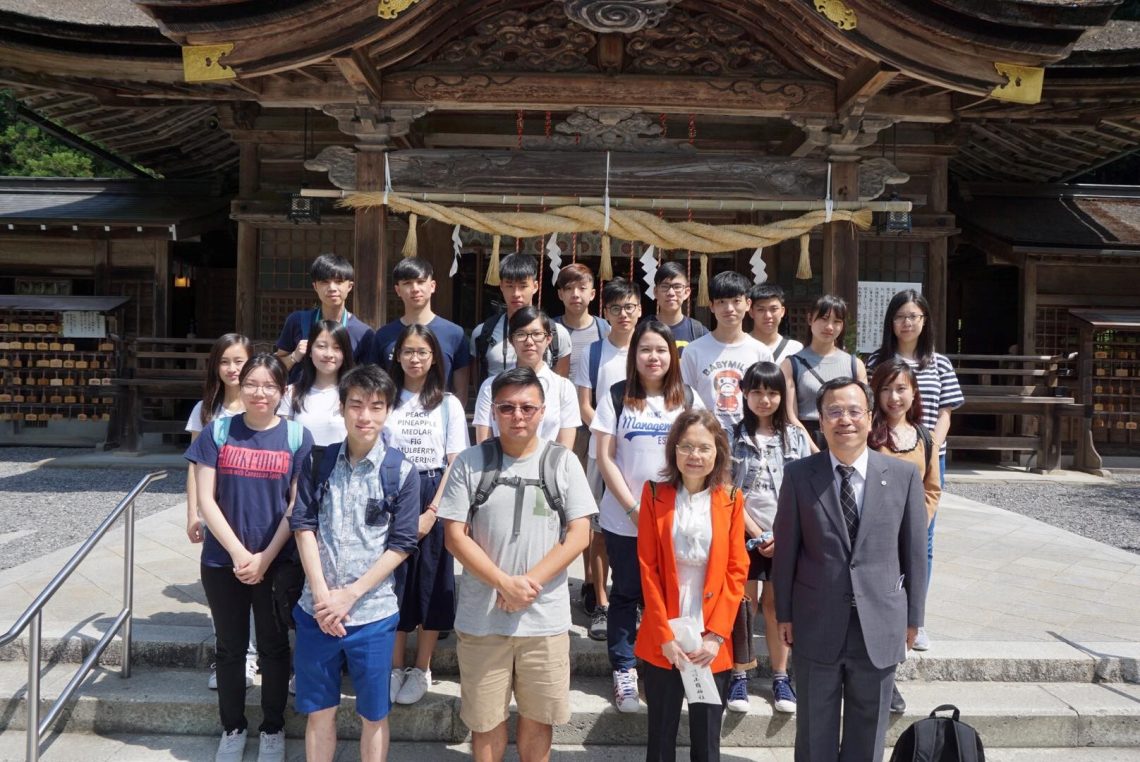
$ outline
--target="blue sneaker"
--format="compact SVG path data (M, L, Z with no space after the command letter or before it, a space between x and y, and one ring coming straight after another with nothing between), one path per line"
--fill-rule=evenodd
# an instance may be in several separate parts
M772 688L774 700L774 707L776 711L783 713L795 713L797 706L797 701L796 696L790 682L788 677L778 678L773 680Z
M727 708L731 711L743 713L748 712L750 704L747 690L748 686L748 680L746 674L741 674L733 673L729 688L727 704Z

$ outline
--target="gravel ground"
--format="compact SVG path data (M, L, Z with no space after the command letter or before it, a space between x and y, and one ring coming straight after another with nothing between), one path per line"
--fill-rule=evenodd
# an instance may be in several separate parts
M954 483L952 479L947 485L947 492L983 503L1003 508L1109 545L1140 554L1140 474L1117 474L1115 484L1103 486L1095 485L1069 485L1053 483Z
M149 469L143 468L42 468L38 465L46 459L77 454L77 450L64 448L0 447L0 569L7 569L51 552L83 541ZM185 470L177 470L162 481L152 484L136 502L136 518L142 518L166 509L185 500Z

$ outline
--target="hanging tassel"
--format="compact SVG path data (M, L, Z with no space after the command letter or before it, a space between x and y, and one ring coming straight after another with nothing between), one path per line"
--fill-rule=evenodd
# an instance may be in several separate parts
M418 245L416 229L418 221L418 216L414 213L410 213L408 223L408 232L402 250L402 257L407 258L416 256L418 252Z
M700 259L700 280L697 301L698 307L708 307L711 303L709 293L709 260L707 254L701 254Z
M496 286L500 286L499 266L501 237L498 235L493 236L492 252L485 279L486 285Z
M613 279L613 273L611 257L611 238L607 235L603 234L601 241L601 256L598 276L600 281L609 281Z
M800 237L800 252L797 270L795 276L796 279L805 280L810 280L812 276L810 261L810 237L807 233Z

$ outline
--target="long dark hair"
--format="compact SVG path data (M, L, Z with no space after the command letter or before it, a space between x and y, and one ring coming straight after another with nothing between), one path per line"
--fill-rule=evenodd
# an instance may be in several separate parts
M893 322L896 315L906 304L914 303L923 314L922 328L917 340L915 351L915 358L920 370L925 368L934 360L934 329L931 324L929 303L921 293L911 288L896 293L888 305L884 318L882 341L876 354L878 362L882 363L896 355L898 347L898 341L893 329Z
M658 334L668 346L669 356L669 366L663 379L662 392L666 409L670 410L682 406L685 400L684 385L681 375L679 357L672 333L666 325L654 318L638 324L632 336L627 361L627 377L623 407L639 410L644 410L647 394L637 369L637 352L641 339L648 333Z
M219 375L220 363L223 355L231 346L240 345L245 349L248 361L253 355L251 341L240 333L226 333L215 341L208 356L203 395L203 402L200 412L200 419L204 428L214 417L215 411L224 404L225 390Z
M835 317L844 321L844 327L834 339L835 346L840 349L844 349L844 339L847 327L848 307L844 299L835 295L826 294L819 297L809 312L809 320L807 340L809 348L813 339L810 323L818 319L825 318L830 312Z
M765 388L780 393L780 403L772 415L772 426L780 438L782 448L786 452L789 446L787 438L787 397L786 380L779 366L771 362L762 361L754 364L748 368L741 383L741 389L745 402L743 409L743 418L738 426L740 431L754 435L758 432L760 420L747 403L747 396L750 391Z
M905 420L914 427L920 425L922 418L922 401L917 376L914 370L906 361L892 356L890 360L884 361L877 365L872 375L870 385L872 389L873 407L872 427L868 439L868 445L875 450L890 443L890 430L886 414L882 411L880 395L883 389L900 375L904 376L912 388L914 396L912 405L905 415Z
M729 483L730 475L731 452L726 433L716 417L709 410L701 408L684 411L675 420L669 432L665 447L666 463L660 473L663 480L678 488L682 483L682 477L677 462L676 448L685 431L692 426L699 425L703 427L713 435L716 451L713 468L707 478L704 486L708 489Z
M294 416L304 410L304 399L315 383L317 372L312 357L312 346L322 333L328 333L331 339L338 345L342 352L343 360L337 374L337 382L353 367L351 338L346 327L337 322L323 319L314 323L308 337L308 349L300 362L301 372L300 378L294 385L291 405Z
M431 360L419 397L422 406L425 411L433 410L444 400L445 378L443 367L443 354L439 343L433 332L425 326L412 324L405 327L398 336L393 353L389 373L396 387L396 406L400 405L400 393L405 389L405 374L400 361L400 354L407 339L415 335L424 340L428 345L432 353Z

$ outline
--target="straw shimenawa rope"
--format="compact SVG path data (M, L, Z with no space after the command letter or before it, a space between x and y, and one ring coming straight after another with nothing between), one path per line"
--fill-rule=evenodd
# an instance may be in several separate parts
M664 249L687 249L705 254L772 246L788 239L806 236L814 228L826 222L825 210L812 211L795 218L778 221L763 225L713 225L684 221L670 222L648 212L610 208L608 236L630 241L638 241ZM497 237L505 235L518 238L543 237L553 233L567 234L604 231L606 211L604 207L564 206L542 212L481 212L462 207L447 207L439 204L417 201L389 192L386 205L393 211L433 219L451 226L457 225ZM349 208L366 208L384 205L383 192L357 192L341 200L340 205ZM872 222L872 210L861 209L856 211L836 210L830 215L833 222L850 222L860 229L867 230ZM409 240L405 240L404 251L416 251L415 224L409 226ZM810 277L810 268L802 249L797 277ZM498 280L497 263L493 256L487 274L487 283L493 285ZM603 270L608 263L603 255Z

